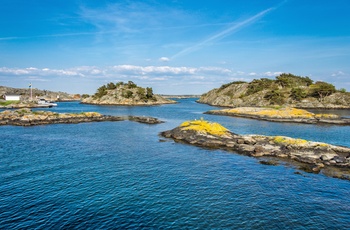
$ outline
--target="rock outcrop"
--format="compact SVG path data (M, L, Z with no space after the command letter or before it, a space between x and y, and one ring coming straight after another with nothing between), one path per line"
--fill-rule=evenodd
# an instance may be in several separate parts
M90 122L113 121L121 121L128 120L142 123L153 124L158 124L163 122L156 118L148 117L126 116L117 116L103 115L99 113L95 112L84 112L76 114L74 113L58 113L47 111L32 111L29 109L21 109L19 110L6 110L0 113L0 125L28 126L40 125L57 124L62 124L79 123Z
M282 74L276 77L276 80L268 79L265 78L253 80L252 82L234 82L223 85L219 88L214 89L202 95L198 101L198 102L216 106L231 107L262 107L274 105L287 107L306 108L331 109L346 109L350 108L350 93L344 89L340 90L336 90L334 86L328 83L322 82L313 82L309 77L301 77L290 74Z
M311 171L317 173L327 168L328 173L334 169L342 169L342 174L337 176L346 179L350 179L350 148L332 145L319 142L314 142L301 139L296 139L288 137L280 136L245 135L241 135L231 132L224 127L217 123L212 123L201 120L188 121L171 130L163 132L160 135L167 138L171 138L177 141L202 147L222 149L228 151L232 151L254 157L272 157L280 159L287 159L293 162L300 162L310 166ZM332 177L336 174L331 173Z
M302 109L290 108L280 108L276 109L272 108L248 107L241 107L232 109L212 110L204 113L209 114L241 117L262 120L277 122L291 122L296 123L319 124L325 124L346 125L350 125L350 118L342 118L337 115L333 114L315 114Z
M94 95L87 97L82 99L81 103L91 104L106 105L120 105L141 106L154 105L169 104L173 104L177 101L170 100L158 95L153 94L152 88L143 88L130 81L127 83L120 82L116 84L112 83L109 83L100 87Z

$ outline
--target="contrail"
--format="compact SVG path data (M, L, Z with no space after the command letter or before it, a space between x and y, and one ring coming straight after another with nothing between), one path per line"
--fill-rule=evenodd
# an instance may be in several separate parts
M195 51L206 45L206 44L215 40L217 40L221 39L230 34L255 21L271 11L279 7L281 4L279 6L275 7L269 8L243 21L236 24L236 22L234 25L223 31L210 37L203 41L190 47L184 49L172 56L170 59L174 59L178 57Z

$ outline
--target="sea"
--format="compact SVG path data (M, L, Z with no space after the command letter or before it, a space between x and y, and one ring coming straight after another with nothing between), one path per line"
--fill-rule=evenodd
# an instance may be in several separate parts
M307 173L289 164L280 164L276 166L260 164L259 159L221 150L208 149L175 142L159 136L160 132L174 128L186 120L203 119L214 122L218 122L233 132L239 134L281 135L350 147L350 126L277 123L240 118L202 114L217 107L196 103L196 99L176 99L179 103L159 106L102 106L81 104L77 102L59 102L56 108L40 109L63 113L95 111L107 115L120 115L152 116L164 121L162 124L152 125L127 121L45 125L29 127L0 126L0 229L350 229L350 181L331 177L321 174ZM350 109L324 112L336 112L345 117L350 117Z

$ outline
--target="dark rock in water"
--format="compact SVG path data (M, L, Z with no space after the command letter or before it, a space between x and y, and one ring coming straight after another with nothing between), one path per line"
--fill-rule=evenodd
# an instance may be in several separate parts
M133 116L128 116L128 120L137 122L142 123L151 124L155 124L164 123L164 122L159 120L159 119L151 117L147 117Z
M250 156L257 157L276 157L282 160L290 160L297 165L299 161L303 165L301 169L307 172L314 173L318 173L327 168L330 173L336 167L344 169L342 175L350 174L350 162L347 160L350 159L350 148L326 144L326 143L315 142L280 136L244 135L240 135L233 133L216 123L211 123L202 120L200 121L188 121L173 129L160 133L161 136L174 139L176 141L202 147L220 149L231 151ZM273 161L261 161L262 164L274 164Z
M276 161L275 161L267 160L269 161L262 160L258 162L261 164L275 166L276 166L280 164Z

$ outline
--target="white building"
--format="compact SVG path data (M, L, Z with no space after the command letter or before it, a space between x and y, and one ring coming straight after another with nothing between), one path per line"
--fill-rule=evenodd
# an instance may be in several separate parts
M5 100L8 101L19 101L21 96L19 95L5 95Z

